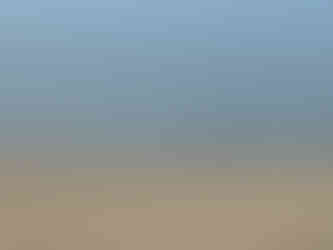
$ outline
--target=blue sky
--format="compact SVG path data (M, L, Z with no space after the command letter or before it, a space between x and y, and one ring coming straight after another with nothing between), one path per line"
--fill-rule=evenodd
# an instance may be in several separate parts
M52 138L61 135L107 141L120 134L131 139L141 135L176 140L184 136L189 140L200 141L204 138L215 142L252 141L263 142L268 138L283 139L320 143L331 143L333 79L332 69L333 19L328 1L262 1L229 0L225 1L153 1L149 0L93 1L10 1L1 4L0 13L0 91L1 133L3 137L22 139L31 136Z

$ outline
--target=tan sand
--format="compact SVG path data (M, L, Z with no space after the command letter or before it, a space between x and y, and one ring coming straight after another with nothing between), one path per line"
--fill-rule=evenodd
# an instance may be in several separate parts
M1 190L0 223L0 250L114 250L161 250L165 249L182 250L222 249L231 250L333 250L333 176L332 171L312 171L286 170L274 173L267 170L223 170L199 168L193 169L154 169L150 168L130 169L94 169L90 168L59 172L33 170L28 176L29 171L5 171L0 180Z

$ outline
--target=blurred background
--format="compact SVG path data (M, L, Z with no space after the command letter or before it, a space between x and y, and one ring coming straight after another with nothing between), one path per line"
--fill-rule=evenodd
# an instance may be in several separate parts
M2 249L184 249L258 249L331 249L332 217L329 212L331 208L333 99L332 73L333 15L329 1L282 0L278 2L234 0L177 0L162 1L140 0L105 1L71 0L48 1L34 0L28 2L7 0L0 4L0 161L1 195L0 216L5 222L0 228L4 236Z

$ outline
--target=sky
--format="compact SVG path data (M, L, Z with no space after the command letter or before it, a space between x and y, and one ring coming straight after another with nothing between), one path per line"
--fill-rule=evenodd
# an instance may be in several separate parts
M24 144L47 143L90 145L163 143L254 144L279 143L314 144L331 144L333 80L332 68L333 20L332 9L328 0L307 1L295 0L268 1L260 0L195 1L181 0L159 1L145 0L91 1L85 0L34 1L7 1L0 4L0 125L1 147L5 148L9 145L14 148Z

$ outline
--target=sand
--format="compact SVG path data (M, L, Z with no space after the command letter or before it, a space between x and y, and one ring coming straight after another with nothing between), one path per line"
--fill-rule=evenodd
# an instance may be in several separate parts
M210 249L245 250L304 250L309 249L324 250L333 249L333 191L333 173L328 170L295 171L285 170L276 172L262 169L223 170L214 168L174 168L170 169L142 168L112 169L100 168L78 168L59 171L32 170L28 171L4 171L1 177L0 236L0 249L5 250L104 250L108 249L135 250L177 249L182 250Z

